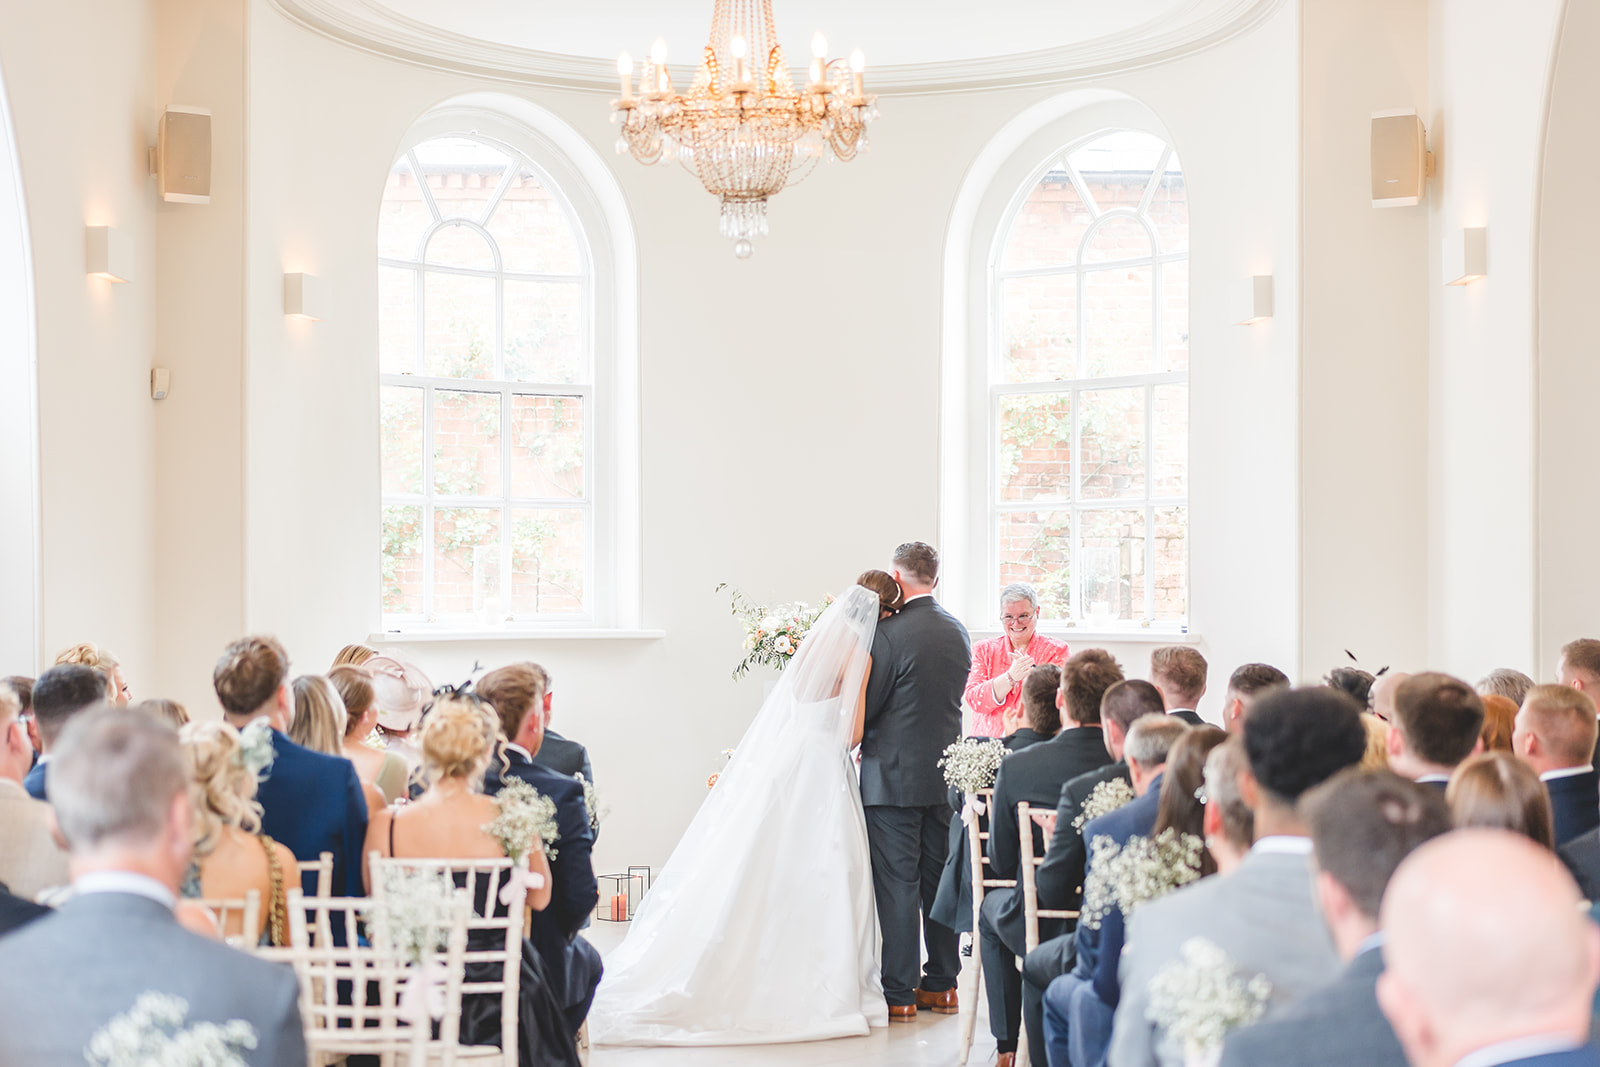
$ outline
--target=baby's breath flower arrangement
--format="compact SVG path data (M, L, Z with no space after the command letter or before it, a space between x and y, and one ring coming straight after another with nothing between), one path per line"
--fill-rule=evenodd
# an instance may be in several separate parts
M1002 760L1006 753L1003 743L998 739L971 740L963 739L948 745L937 765L943 771L946 784L964 793L973 793L993 787Z
M580 772L575 775L583 787L585 806L591 831L597 831L601 820L610 813L608 808L601 805L597 787Z
M511 859L520 862L535 840L540 842L549 860L554 861L558 853L554 845L560 834L554 801L542 795L530 785L518 779L508 779L495 798L499 811L494 820L482 827L483 831L498 840Z
M1127 918L1140 905L1163 896L1200 878L1203 842L1194 835L1181 833L1169 827L1154 837L1133 836L1120 848L1109 836L1097 835L1091 845L1091 857L1084 886L1080 922L1091 928L1098 928L1106 915L1115 907Z
M241 746L236 755L237 761L259 781L270 767L275 757L270 723L263 717L255 719L240 731Z
M1131 785L1125 779L1113 778L1098 783L1085 800L1079 815L1075 818L1072 825L1075 832L1081 833L1088 822L1122 807L1136 799L1136 795Z
M746 656L733 671L733 678L739 679L754 666L771 664L782 670L797 652L807 633L834 598L828 595L820 607L813 608L804 601L768 606L754 604L740 591L723 582L715 588L717 592L730 588L732 614L740 620L747 632L743 647Z
M1165 1030L1168 1036L1183 1046L1188 1062L1216 1062L1226 1035L1232 1029L1255 1022L1262 1014L1272 993L1272 984L1261 974L1245 977L1223 949L1204 938L1191 938L1181 946L1181 958L1163 965L1150 981L1146 1018Z
M189 1010L188 1002L180 997L151 991L141 994L128 1012L115 1016L93 1035L83 1053L90 1067L146 1067L158 1064L162 1067L246 1067L240 1051L257 1049L258 1039L253 1027L244 1020L231 1020L221 1025L204 1021L187 1028L179 1028Z
M363 915L372 933L373 941L417 964L445 947L454 901L455 885L442 870L387 866L383 873L383 893Z

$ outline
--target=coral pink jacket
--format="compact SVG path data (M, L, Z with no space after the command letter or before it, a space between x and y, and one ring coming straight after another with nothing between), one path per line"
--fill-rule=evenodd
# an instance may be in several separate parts
M1011 664L1011 644L1009 636L1003 635L973 647L973 663L964 694L965 701L973 712L972 735L988 737L1001 737L1003 732L1003 716L1006 711L1018 707L1021 699L1021 683L1013 684L1004 702L996 703L990 682L1008 670ZM1026 650L1037 665L1062 663L1071 654L1068 645L1035 633Z

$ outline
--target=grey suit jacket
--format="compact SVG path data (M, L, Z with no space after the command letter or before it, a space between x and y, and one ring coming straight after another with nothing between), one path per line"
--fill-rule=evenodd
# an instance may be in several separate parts
M1262 974L1273 984L1273 1004L1288 1003L1336 977L1340 964L1325 925L1315 903L1309 856L1253 850L1230 875L1209 877L1140 908L1131 917L1119 970L1122 995L1115 1016L1107 1067L1182 1067L1183 1049L1145 1017L1150 980L1164 964L1180 958L1182 945L1191 938L1205 938L1226 952L1243 974Z
M1292 1063L1300 1067L1407 1067L1407 1060L1390 1024L1376 1003L1376 982L1385 967L1381 949L1375 948L1359 953L1332 983L1311 992L1255 1025L1234 1031L1228 1036L1220 1063L1221 1067L1272 1067Z
M877 625L872 648L872 664L865 695L864 737L861 744L860 789L864 806L926 807L946 804L946 785L937 764L945 748L960 738L961 702L971 659L971 644L965 627L930 597L920 597Z
M182 929L169 909L147 898L127 893L96 893L73 898L55 914L37 920L0 941L0 1064L57 1065L85 1063L84 1050L94 1034L115 1016L127 1012L141 994L151 991L180 996L189 1004L183 1027L202 1022L246 1021L254 1028L259 1047L243 1054L248 1063L274 1067L305 1063L304 1039L298 1009L298 983L288 966L268 963Z

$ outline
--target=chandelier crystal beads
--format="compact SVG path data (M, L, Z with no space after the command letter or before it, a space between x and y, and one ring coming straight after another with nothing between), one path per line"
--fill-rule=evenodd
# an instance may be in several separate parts
M869 146L865 127L878 116L874 98L863 91L864 57L858 48L848 61L826 59L827 43L820 33L814 37L806 87L795 89L774 29L771 0L716 0L710 38L689 91L675 93L666 66L666 42L657 39L641 69L636 92L632 82L634 63L626 52L618 60L622 96L612 104L612 118L622 124L617 149L648 165L676 159L721 201L721 233L734 241L735 255L746 259L753 251L753 238L767 234L766 203L770 197L807 176L820 160L849 161Z

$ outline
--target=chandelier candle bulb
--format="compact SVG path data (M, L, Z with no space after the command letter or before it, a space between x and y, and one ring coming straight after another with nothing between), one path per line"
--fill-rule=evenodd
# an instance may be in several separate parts
M814 58L810 64L810 85L815 91L822 92L826 90L824 61L820 58Z
M859 48L855 48L852 52L850 59L850 64L852 75L854 96L858 101L864 97L863 82L863 74L865 66L864 52Z
M825 37L820 31L815 33L812 39L812 50L814 58L821 60L825 60L827 52L827 42Z
M748 45L743 35L734 34L730 42L730 50L734 58L734 87L736 91L743 89L748 91L750 79L746 59L748 52Z
M633 69L633 62L629 53L625 51L618 56L617 69L619 74L621 86L621 103L626 105L631 103L631 77Z

